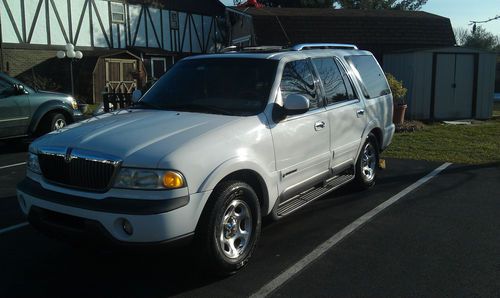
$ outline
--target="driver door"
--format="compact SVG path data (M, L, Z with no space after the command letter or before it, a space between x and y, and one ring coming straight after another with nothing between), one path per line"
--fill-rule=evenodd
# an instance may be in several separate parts
M310 108L308 112L299 115L289 116L277 123L271 130L273 137L276 160L276 167L280 175L279 193L281 203L299 193L312 187L320 182L325 180L329 173L330 151L330 129L328 123L328 116L322 102L317 79L313 76L312 67L309 59L289 62L285 65L280 85L280 91L278 95L278 102L282 102L290 94L300 94L306 96L310 102Z
M30 111L29 94L18 94L14 88L14 84L0 77L0 138L19 136L26 134L30 118Z

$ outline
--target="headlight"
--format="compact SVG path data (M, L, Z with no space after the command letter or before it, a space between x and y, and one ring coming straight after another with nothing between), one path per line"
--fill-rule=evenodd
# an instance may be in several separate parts
M77 101L73 98L70 98L70 100L72 107L74 110L78 110L78 105Z
M179 172L167 170L136 169L136 168L122 168L116 178L114 185L115 188L141 189L148 190L175 189L185 187L185 179Z
M30 171L35 172L33 173L41 174L41 169L39 163L38 156L35 154L30 152L28 156L27 167Z

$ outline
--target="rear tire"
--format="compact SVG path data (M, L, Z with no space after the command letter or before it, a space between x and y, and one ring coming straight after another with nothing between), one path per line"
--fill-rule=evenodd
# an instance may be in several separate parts
M356 162L355 169L355 178L353 182L356 187L360 189L367 189L375 185L377 174L379 162L379 148L377 140L375 136L370 133L362 147Z
M194 248L200 258L201 263L205 265L206 269L220 276L227 276L235 273L247 264L255 248L260 236L261 224L261 213L258 198L254 190L247 183L236 181L228 181L223 183L216 188L203 213L197 228L197 238Z

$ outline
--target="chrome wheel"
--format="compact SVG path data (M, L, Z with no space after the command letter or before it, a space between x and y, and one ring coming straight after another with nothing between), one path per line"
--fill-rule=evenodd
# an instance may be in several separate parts
M236 259L244 253L250 241L252 230L252 216L250 206L245 202L235 198L227 207L223 215L220 225L220 232L218 241L223 253L227 258Z
M66 124L65 120L61 119L57 119L54 124L54 130L58 130L61 129L66 126Z
M377 159L375 149L373 145L369 142L367 143L366 143L363 149L361 160L361 172L367 182L369 182L373 180L375 176Z

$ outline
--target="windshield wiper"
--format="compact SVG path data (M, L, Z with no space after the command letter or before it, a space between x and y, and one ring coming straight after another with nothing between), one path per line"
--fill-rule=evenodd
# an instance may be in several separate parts
M166 106L165 109L172 110L176 110L202 112L210 112L218 114L229 115L234 115L231 111L221 108L213 106L208 105L192 104L183 104L185 105L170 106Z

